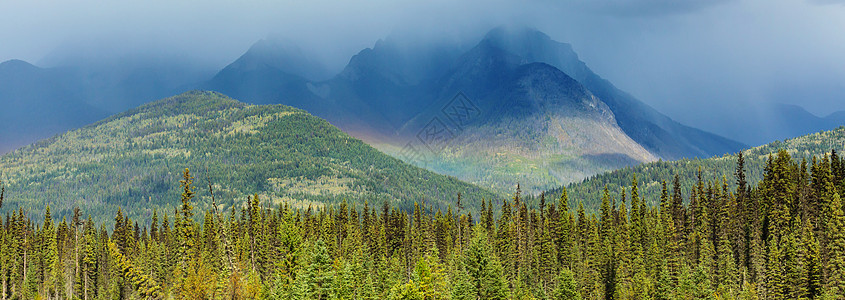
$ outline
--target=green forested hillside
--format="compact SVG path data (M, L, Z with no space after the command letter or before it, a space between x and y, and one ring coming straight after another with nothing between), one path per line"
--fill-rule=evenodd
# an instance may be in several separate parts
M673 176L678 175L682 193L689 195L700 167L703 180L719 185L725 180L731 190L737 186L734 177L737 158L735 154L705 159L683 159L675 161L659 161L621 169L593 176L577 183L566 186L572 199L583 201L586 209L592 211L598 210L601 200L602 189L607 185L612 193L619 193L620 189L629 186L635 175L640 184L640 193L651 201L650 205L655 205L662 188L661 182L665 180L671 187ZM781 149L785 150L800 163L805 158L810 165L813 156L819 157L836 149L841 150L845 148L845 127L840 127L833 130L820 132L781 141L777 141L743 151L747 171L748 181L754 183L763 179L764 169L768 156ZM559 195L560 188L545 193Z
M130 217L148 219L154 210L173 211L180 194L173 184L187 167L196 176L198 185L196 205L201 211L210 207L208 184L212 185L216 200L222 209L242 203L248 195L257 194L271 202L285 200L292 206L301 208L340 201L381 203L386 200L398 207L409 208L416 202L428 202L429 207L444 208L456 201L459 192L465 200L460 204L467 209L477 209L482 197L492 198L496 195L475 186L402 163L349 136L327 122L301 110L281 105L258 106L241 103L218 93L194 91L151 103L77 130L47 139L0 157L0 172L7 188L4 210L22 208L38 219L47 203L51 206L54 216L68 216L75 205L93 215L97 222L108 221L119 205Z

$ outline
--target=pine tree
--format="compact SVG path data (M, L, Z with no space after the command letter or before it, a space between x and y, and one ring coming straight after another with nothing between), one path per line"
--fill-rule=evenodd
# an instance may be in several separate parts
M845 297L845 213L843 213L842 204L840 197L838 193L834 193L830 203L831 216L828 220L827 231L828 238L827 245L827 254L829 258L826 269L827 279L826 288L829 293L838 297Z
M308 299L329 299L332 292L331 289L333 283L334 275L331 258L321 238L311 245L304 272L297 277L297 283L301 293Z
M452 292L452 299L507 299L508 295L507 288L507 284L504 279L502 267L489 248L489 242L486 235L483 230L476 228L473 233L473 237L468 248L461 259L457 277L457 282Z
M769 247L767 253L766 280L766 287L767 297L770 299L786 299L786 287L787 289L782 259L783 259L783 254L780 245L780 238L775 237L772 241L769 242Z
M545 219L541 227L542 231L539 243L539 247L535 248L537 260L537 264L539 269L539 273L540 281L544 283L544 284L552 282L553 277L558 268L557 263L557 252L550 233L551 224L549 219Z
M572 215L569 210L570 208L568 194L565 187L562 187L562 191L557 206L559 209L558 217L554 220L555 226L554 238L558 251L558 265L561 267L572 267L573 231L572 233L573 226ZM502 259L507 261L503 256Z
M795 194L796 186L794 181L792 180L795 167L788 152L784 150L780 150L775 159L770 158L769 164L770 166L766 172L763 182L761 183L764 194L765 205L768 211L769 228L768 230L770 237L766 238L769 240L773 237L779 237L785 234L791 224L795 203Z
M181 207L180 212L181 216L178 223L179 245L179 253L180 265L184 268L187 261L195 257L191 256L195 246L194 241L193 214L193 207L190 200L194 197L193 186L193 178L190 174L188 169L186 168L183 173L183 180L179 181L183 190L181 197Z
M799 299L805 296L807 292L807 285L808 279L803 276L807 274L804 271L805 263L802 259L801 255L799 251L799 246L794 233L800 229L797 218L782 240L782 257L781 262L783 274L784 288L784 293L788 299Z
M661 264L658 272L658 276L655 288L654 295L654 300L667 300L672 299L672 293L674 286L667 264L665 262Z
M581 295L578 289L578 284L577 284L572 271L567 268L562 268L558 276L558 286L555 290L553 294L553 299L558 300L569 300L582 299Z
M48 204L45 211L44 221L41 230L40 239L41 243L39 253L42 256L40 269L42 273L38 276L42 279L43 287L42 294L47 297L51 297L55 291L57 278L55 273L59 258L60 253L58 253L56 237L56 233L49 206Z
M821 295L821 285L822 275L819 245L814 232L808 223L803 226L802 241L802 245L801 246L804 265L802 278L806 280L806 282L802 284L806 286L806 293L805 297L809 299L815 299Z

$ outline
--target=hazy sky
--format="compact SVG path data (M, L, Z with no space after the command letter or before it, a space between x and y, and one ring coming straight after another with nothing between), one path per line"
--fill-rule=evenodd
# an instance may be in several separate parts
M707 129L708 118L727 109L744 109L761 103L776 102L799 104L817 115L825 115L834 110L845 110L845 0L631 0L463 1L324 1L220 1L169 0L133 1L42 1L0 0L0 60L21 59L43 66L56 65L73 58L107 57L113 59L139 55L176 57L217 69L234 60L257 40L269 36L278 36L292 41L322 60L332 69L339 70L354 53L391 34L408 36L422 40L441 38L458 39L477 36L494 26L505 24L534 26L559 41L569 42L592 69L618 86L681 122Z

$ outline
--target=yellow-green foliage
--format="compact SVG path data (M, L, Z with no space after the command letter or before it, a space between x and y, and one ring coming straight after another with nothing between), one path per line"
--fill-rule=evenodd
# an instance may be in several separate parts
M338 202L345 198L351 201L390 202L401 207L408 207L415 201L427 201L445 208L458 190L463 194L470 208L480 206L481 197L492 198L496 196L475 186L402 163L349 136L327 122L298 109L281 105L246 105L218 93L194 91L151 103L88 126L37 143L0 157L0 170L7 185L5 209L23 208L37 219L45 204L49 204L58 216L68 215L75 205L93 214L95 221L110 222L108 215L120 205L130 217L147 219L155 208L171 212L178 200L179 191L169 184L178 180L182 170L189 168L196 178L197 196L194 201L199 212L211 208L208 184L213 184L217 204L224 208L241 205L248 195L258 193L264 198L301 207Z

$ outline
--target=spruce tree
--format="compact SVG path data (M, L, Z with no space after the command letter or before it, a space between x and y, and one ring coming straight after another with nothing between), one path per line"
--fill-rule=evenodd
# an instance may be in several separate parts
M802 278L806 280L804 284L806 287L806 293L805 297L809 299L815 299L821 295L821 285L822 275L820 253L819 245L814 232L809 224L805 223L801 236L802 244L801 246L804 265Z
M543 283L547 283L552 282L553 277L558 268L557 261L557 252L549 230L551 228L549 219L545 219L542 225L542 232L540 235L539 247L535 248L537 260L537 264L539 269L539 277Z
M686 220L686 210L683 203L683 198L679 176L679 175L675 173L673 181L673 188L671 210L676 229L682 232L684 231Z
M460 265L457 278L458 282L456 283L452 293L452 299L507 299L508 295L507 284L504 279L502 267L489 248L489 242L485 233L480 228L476 228L473 233L473 237L467 249L460 260Z
M654 295L654 300L667 300L672 299L672 292L674 289L674 285L667 265L664 260L660 265L658 276L655 288Z
M332 288L334 276L331 257L330 257L323 241L319 239L310 246L310 252L306 261L304 272L297 277L297 283L301 294L307 299L329 299L332 292Z
M572 271L567 268L562 268L558 276L558 285L553 294L553 299L558 300L571 300L582 299L581 295L578 289L578 285L575 279Z
M764 193L765 206L768 211L769 229L768 231L770 236L779 237L785 234L791 224L793 208L795 204L795 194L796 186L793 177L795 167L788 152L784 150L780 150L774 159L770 158L769 167L766 172L763 182L761 183Z
M739 271L735 263L731 242L727 237L727 234L724 233L720 235L720 239L717 264L718 284L723 292L734 294L739 288Z
M42 273L38 276L42 279L43 289L42 293L47 297L52 297L52 295L55 291L57 278L55 273L59 258L60 253L58 253L55 227L52 218L49 205L45 209L44 221L41 229L40 246L39 253L42 257L41 265L40 269Z
M807 292L807 279L804 272L805 263L802 259L799 248L799 243L796 241L797 237L794 233L801 228L797 226L797 218L791 228L786 234L782 241L783 246L782 248L781 261L784 285L784 293L788 299L799 299L804 297Z
M829 258L826 268L827 279L826 288L830 294L840 297L845 297L845 213L843 213L842 204L840 197L838 193L834 193L830 203L831 216L827 223L827 233L828 237L827 246L827 254Z
M180 182L183 191L181 195L181 207L179 212L181 215L178 221L179 247L179 254L180 266L184 267L187 261L194 258L192 254L195 245L194 240L193 215L193 205L191 204L191 200L194 196L193 187L193 178L190 174L187 168L183 172L183 178Z
M574 239L573 229L574 227L569 202L568 194L565 187L562 187L562 191L558 203L557 208L559 209L558 216L555 221L555 236L558 253L558 265L561 267L572 267L573 262L572 257L572 251Z
M766 278L766 294L768 299L786 299L787 285L786 278L783 267L783 252L780 245L781 241L781 238L775 237L769 243L769 247L767 253Z

